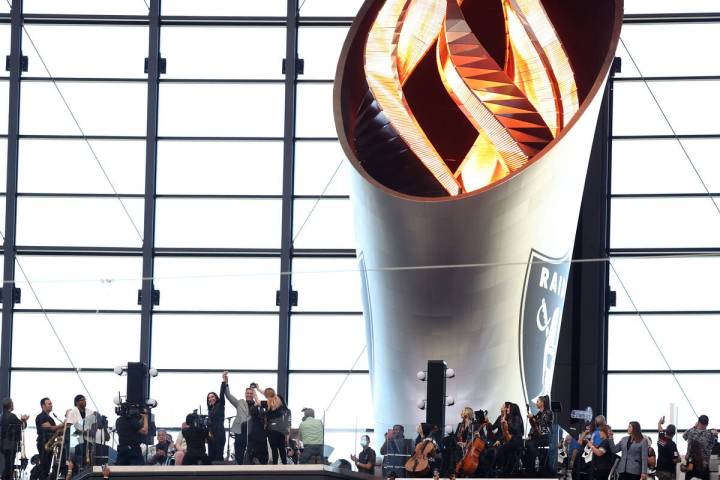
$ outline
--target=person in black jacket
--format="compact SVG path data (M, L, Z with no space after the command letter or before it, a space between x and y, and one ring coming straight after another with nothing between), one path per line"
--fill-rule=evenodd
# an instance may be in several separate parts
M242 463L249 464L267 464L268 460L267 441L268 439L263 416L260 411L258 405L252 405L249 410L249 417L241 426L241 436L246 446L245 450L245 456Z
M2 404L3 409L0 423L1 427L1 443L3 459L4 461L2 475L2 480L9 480L13 478L13 471L16 455L18 451L18 446L21 440L21 432L27 425L28 415L23 415L19 418L12 412L14 408L12 399L6 397Z
M524 423L518 405L510 402L506 402L504 409L505 414L498 419L499 425L497 426L499 431L498 437L503 439L497 451L496 464L504 475L510 475L514 470L518 456L522 452L523 444ZM510 437L509 441L504 439L504 425L506 424Z
M267 399L267 410L266 414L267 432L269 442L272 456L273 464L278 464L278 456L280 457L282 464L287 464L287 446L286 439L289 433L291 421L290 412L287 408L283 399L271 388L265 388L264 395Z
M227 381L224 380L221 384L220 396L214 392L208 393L207 397L208 419L208 427L211 435L208 441L208 456L212 462L221 462L223 459L223 453L226 441L224 425L225 413L225 394L227 387Z

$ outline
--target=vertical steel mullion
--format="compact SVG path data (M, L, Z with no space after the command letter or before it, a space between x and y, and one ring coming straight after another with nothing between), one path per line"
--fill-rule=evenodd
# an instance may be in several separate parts
M605 131L605 149L603 161L603 196L605 210L604 227L603 255L609 259L610 251L612 187L612 165L613 111L614 107L613 102L615 71L615 63L613 63L607 85L605 113L606 117L602 119ZM601 411L607 412L608 359L609 351L609 317L611 305L609 301L610 291L610 265L609 260L604 265L605 288L604 292L604 325L602 333L602 370L600 374L601 382Z
M281 275L279 293L278 367L278 375L277 386L278 393L288 399L290 325L292 281L290 273L292 264L293 236L293 214L295 139L296 125L295 121L296 111L297 65L298 9L298 0L287 0L287 32L286 43L284 141L283 162L282 221L280 271L288 274Z
M11 367L14 307L16 234L19 130L20 106L20 85L22 65L22 51L23 19L22 14L23 0L13 0L11 10L11 37L8 121L6 195L4 239L4 265L2 295L3 300L0 354L0 396L5 397L10 397L10 371Z
M160 69L160 14L161 0L150 0L149 23L149 44L147 68L147 84L148 88L147 107L146 154L144 204L144 223L142 253L143 262L142 273L141 312L140 361L149 366L151 362L153 299L154 253L155 231L157 151L158 113L159 81Z

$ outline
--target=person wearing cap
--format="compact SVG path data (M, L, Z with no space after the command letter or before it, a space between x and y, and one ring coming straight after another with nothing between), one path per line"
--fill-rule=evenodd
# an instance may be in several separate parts
M322 421L315 418L315 414L313 408L303 408L302 411L304 415L301 423L299 427L299 439L303 444L304 449L300 461L301 464L305 464L310 463L314 456L321 463L323 459L324 429Z
M704 465L710 465L710 458L713 448L717 441L717 431L713 429L708 431L709 420L707 415L701 415L698 419L697 423L683 434L683 438L688 441L692 440L698 443L702 449L704 457Z

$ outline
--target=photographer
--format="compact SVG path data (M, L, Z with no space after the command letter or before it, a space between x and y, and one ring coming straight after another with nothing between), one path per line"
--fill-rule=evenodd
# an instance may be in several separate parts
M116 431L118 435L118 444L116 465L144 465L144 460L140 445L148 431L148 413L136 407L120 406L116 412L119 416L116 422Z
M658 422L658 439L657 443L658 449L656 472L656 477L660 480L675 480L676 476L676 464L680 462L680 458L677 446L673 439L676 432L676 427L672 423L665 428L662 428L666 418L663 415Z
M210 431L203 422L201 417L194 413L192 413L186 416L186 426L182 430L182 436L187 445L186 452L183 458L182 465L211 465L211 459L206 452L206 443L210 443Z

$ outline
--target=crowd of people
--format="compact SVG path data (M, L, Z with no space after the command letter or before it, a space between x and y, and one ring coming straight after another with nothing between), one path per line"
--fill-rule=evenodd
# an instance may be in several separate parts
M676 426L671 424L665 426L665 417L660 418L657 426L658 436L655 446L649 436L645 436L639 423L635 421L629 422L626 435L616 442L614 433L603 415L598 415L576 439L569 435L565 437L560 457L563 463L564 471L574 480L606 480L613 474L618 476L619 480L646 480L650 477L654 477L658 480L675 480L678 463L687 480L694 478L710 480L710 458L712 453L718 451L718 431L708 428L709 420L706 415L701 415L693 426L685 431L681 436L688 442L684 463L674 439L677 432Z
M165 428L153 433L148 409L123 403L116 411L118 418L113 429L105 418L90 409L83 394L74 397L74 407L66 411L62 420L53 413L53 402L47 397L40 400L41 411L35 418L37 454L29 461L25 458L24 435L29 419L27 415L15 416L12 399L5 399L0 420L0 468L3 480L14 478L16 469L31 468L30 478L44 480L62 478L69 480L82 468L94 465L209 465L215 463L255 464L322 463L326 461L324 454L324 426L311 407L302 409L303 417L297 430L291 430L292 416L282 396L277 394L273 388L259 388L255 383L244 389L242 398L237 398L230 389L228 373L224 371L219 393L211 392L207 395L207 416L194 412L187 415L175 440ZM363 435L360 455L350 457L360 470L371 474L375 467L375 453L369 446L370 438ZM235 409L234 415L226 418L226 402ZM226 454L227 436L233 442L231 455ZM224 423L226 419L234 420L227 433ZM22 450L22 458L17 458Z
M569 435L557 446L557 429L548 396L537 398L533 414L528 404L526 417L513 402L504 402L494 423L484 411L475 411L469 407L462 409L460 421L454 430L444 431L436 426L422 423L417 426L415 439L406 438L404 426L396 425L386 433L380 452L382 470L376 469L378 457L370 445L370 436L362 435L360 454L349 456L357 471L373 475L380 470L385 478L413 476L457 477L565 477L574 480L607 480L616 476L620 480L674 480L678 463L688 479L710 480L710 455L719 450L717 431L708 428L709 418L702 414L693 426L682 433L687 445L684 461L675 442L676 427L661 418L657 425L658 437L655 443L645 436L638 422L629 422L626 434L619 441L603 415L596 416L576 438ZM260 389L255 383L244 389L240 399L231 392L228 373L224 371L219 393L211 392L207 395L207 415L188 413L175 440L164 429L152 433L147 410L120 408L114 430L118 438L114 465L207 465L215 463L256 464L326 463L324 425L311 408L304 408L298 430L291 431L292 416L283 398L271 388ZM111 463L113 450L107 445L112 430L105 419L89 409L84 395L77 395L62 421L55 415L50 398L40 400L41 412L35 417L37 454L32 460L31 479L70 478L82 467ZM29 416L15 416L12 399L4 399L0 426L0 461L3 480L14 478L14 469ZM227 455L225 420L231 420L229 430L233 454ZM233 416L226 417L226 401L235 411ZM352 469L351 463L343 460L339 467ZM524 415L528 420L529 432L526 436Z

